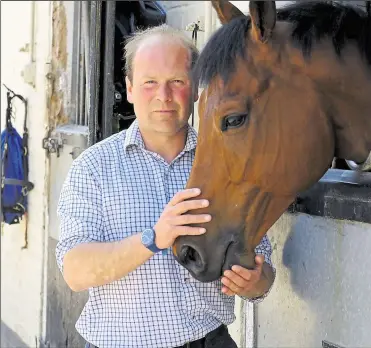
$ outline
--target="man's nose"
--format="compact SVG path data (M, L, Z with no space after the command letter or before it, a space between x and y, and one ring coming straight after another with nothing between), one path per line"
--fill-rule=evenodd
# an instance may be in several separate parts
M157 96L158 100L164 103L172 100L172 92L170 87L168 84L164 84L159 86Z

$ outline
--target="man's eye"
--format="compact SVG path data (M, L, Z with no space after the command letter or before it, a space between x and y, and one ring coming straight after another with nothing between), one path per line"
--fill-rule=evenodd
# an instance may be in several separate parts
M156 82L154 80L150 80L145 82L147 84L153 84Z
M172 81L178 84L184 84L184 81L176 79L177 80L174 80Z

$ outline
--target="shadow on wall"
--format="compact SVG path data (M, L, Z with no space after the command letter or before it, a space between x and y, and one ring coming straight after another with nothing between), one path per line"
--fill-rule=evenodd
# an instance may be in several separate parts
M371 303L369 299L371 271L369 265L369 247L371 240L370 225L323 218L315 218L304 215L299 215L292 227L283 248L282 262L288 271L292 290L300 299L304 300L310 311L307 319L305 312L301 313L301 318L308 321L310 336L314 338L316 345L321 346L321 340L331 340L340 346L369 347L371 343L371 334L368 329L371 321Z
M1 338L0 340L1 344L1 348L15 348L13 347L22 348L28 348L28 347L18 335L3 322L1 322Z

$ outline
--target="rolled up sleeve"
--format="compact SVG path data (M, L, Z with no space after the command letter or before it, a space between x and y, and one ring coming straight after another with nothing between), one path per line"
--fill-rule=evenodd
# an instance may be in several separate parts
M63 260L66 253L79 244L90 242L100 242L104 241L103 229L102 206L102 193L98 182L94 177L87 164L93 164L88 161L84 161L77 159L72 165L69 171L61 191L58 204L57 213L60 220L60 233L59 240L56 247L56 258L59 269L63 274Z
M264 255L265 259L266 264L267 263L274 269L271 258L272 252L272 247L267 235L266 236L265 234L260 243L255 249L255 253L257 254Z

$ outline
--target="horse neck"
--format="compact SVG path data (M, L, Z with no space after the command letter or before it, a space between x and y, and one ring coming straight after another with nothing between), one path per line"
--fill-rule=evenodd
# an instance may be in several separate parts
M313 73L313 76L321 93L323 100L323 104L328 111L329 119L333 126L335 141L335 157L354 161L360 163L365 161L371 150L371 67L361 59L359 54L350 49L341 60L330 60L326 63L326 67L323 66L323 60L312 64L311 70L318 73ZM321 76L321 73L324 69L328 71Z

